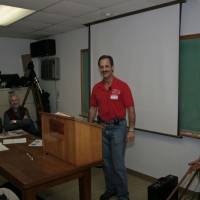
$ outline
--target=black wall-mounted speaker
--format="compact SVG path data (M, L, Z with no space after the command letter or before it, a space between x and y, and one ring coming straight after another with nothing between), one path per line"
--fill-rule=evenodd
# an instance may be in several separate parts
M45 39L47 40L43 40L31 43L30 46L31 57L41 57L55 55L56 53L56 49L55 40L53 39Z

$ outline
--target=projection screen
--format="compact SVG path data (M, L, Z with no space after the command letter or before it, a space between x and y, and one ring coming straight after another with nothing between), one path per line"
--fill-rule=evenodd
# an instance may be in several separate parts
M164 134L177 136L178 130L178 92L179 58L179 40L180 8L179 4L169 6L132 15L129 16L95 24L90 26L90 41L91 63L91 88L97 82L101 80L97 63L100 56L104 54L111 55L114 60L114 75L128 83L132 91L135 103L136 117L136 128L141 130Z

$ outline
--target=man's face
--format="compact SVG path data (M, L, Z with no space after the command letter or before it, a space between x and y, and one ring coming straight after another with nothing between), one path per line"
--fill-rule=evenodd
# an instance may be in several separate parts
M100 72L104 79L105 78L110 78L112 76L113 72L114 66L111 66L110 60L106 58L107 59L101 59L99 65Z
M17 109L19 106L20 102L17 96L12 96L10 100L10 104L13 109Z

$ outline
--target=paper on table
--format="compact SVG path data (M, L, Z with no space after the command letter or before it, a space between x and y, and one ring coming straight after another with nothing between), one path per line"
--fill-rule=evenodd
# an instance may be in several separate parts
M0 138L3 138L16 137L23 135L28 134L27 132L21 129L20 130L16 130L12 131L4 132L0 134Z
M36 140L30 144L28 145L31 146L42 146L42 140L38 139Z
M9 150L9 149L0 142L0 151Z
M5 139L3 140L3 144L8 144L21 143L26 143L26 138L19 138L15 139Z
M54 114L62 116L71 117L71 116L61 112L58 112L54 113Z

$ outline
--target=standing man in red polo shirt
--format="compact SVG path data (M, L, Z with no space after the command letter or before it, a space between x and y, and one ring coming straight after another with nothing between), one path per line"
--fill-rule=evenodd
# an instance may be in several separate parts
M93 88L90 100L89 122L93 122L98 110L101 123L103 124L103 129L102 133L103 137L103 163L106 186L106 192L100 196L100 200L109 200L113 196L117 196L118 200L129 200L128 183L127 178L127 174L125 165L124 160L125 153L126 143L135 139L134 129L135 125L135 113L134 102L131 91L128 85L124 82L120 80L113 75L114 65L113 58L108 55L104 55L99 58L98 63L99 69L102 76L103 80L96 84ZM128 129L127 127L126 114L126 110L128 114Z

